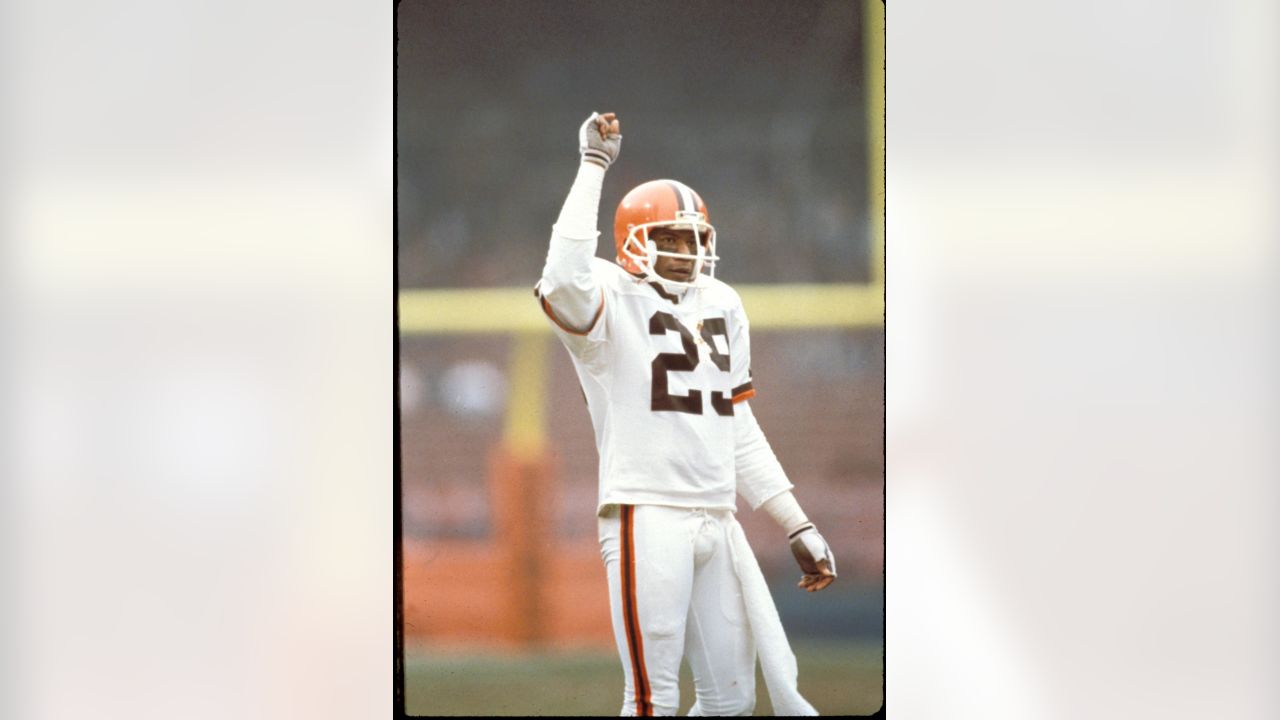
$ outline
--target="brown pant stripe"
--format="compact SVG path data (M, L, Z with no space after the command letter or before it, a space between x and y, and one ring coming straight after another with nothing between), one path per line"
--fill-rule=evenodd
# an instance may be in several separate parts
M637 716L653 716L653 710L644 659L643 642L639 624L636 597L635 560L633 529L634 505L622 505L621 545L622 549L621 568L624 620L633 674L635 708Z

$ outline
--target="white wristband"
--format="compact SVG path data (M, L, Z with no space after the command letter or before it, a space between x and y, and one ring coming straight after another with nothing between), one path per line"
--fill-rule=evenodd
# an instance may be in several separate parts
M766 501L760 506L786 531L789 536L806 526L812 525L792 493L788 491L784 491Z

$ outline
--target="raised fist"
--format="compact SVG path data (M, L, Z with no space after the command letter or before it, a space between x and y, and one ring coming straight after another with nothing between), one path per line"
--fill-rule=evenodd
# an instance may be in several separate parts
M620 124L614 113L599 114L593 112L582 125L579 132L579 151L583 160L595 163L607 169L619 156L622 137L620 133Z

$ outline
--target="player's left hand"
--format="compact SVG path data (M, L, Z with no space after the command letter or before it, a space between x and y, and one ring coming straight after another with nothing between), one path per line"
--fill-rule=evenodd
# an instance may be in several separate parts
M824 589L834 581L837 576L834 556L828 544L813 526L809 526L791 539L790 545L792 552L804 574L797 586L809 592L814 592Z

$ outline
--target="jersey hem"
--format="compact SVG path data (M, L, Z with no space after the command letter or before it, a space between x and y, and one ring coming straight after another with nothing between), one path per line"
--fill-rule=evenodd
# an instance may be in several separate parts
M621 505L652 505L691 509L727 510L736 513L737 509L736 503L726 504L715 502L699 502L660 500L655 500L648 498L638 498L618 497L599 502L596 513L597 517L603 517L610 506Z

